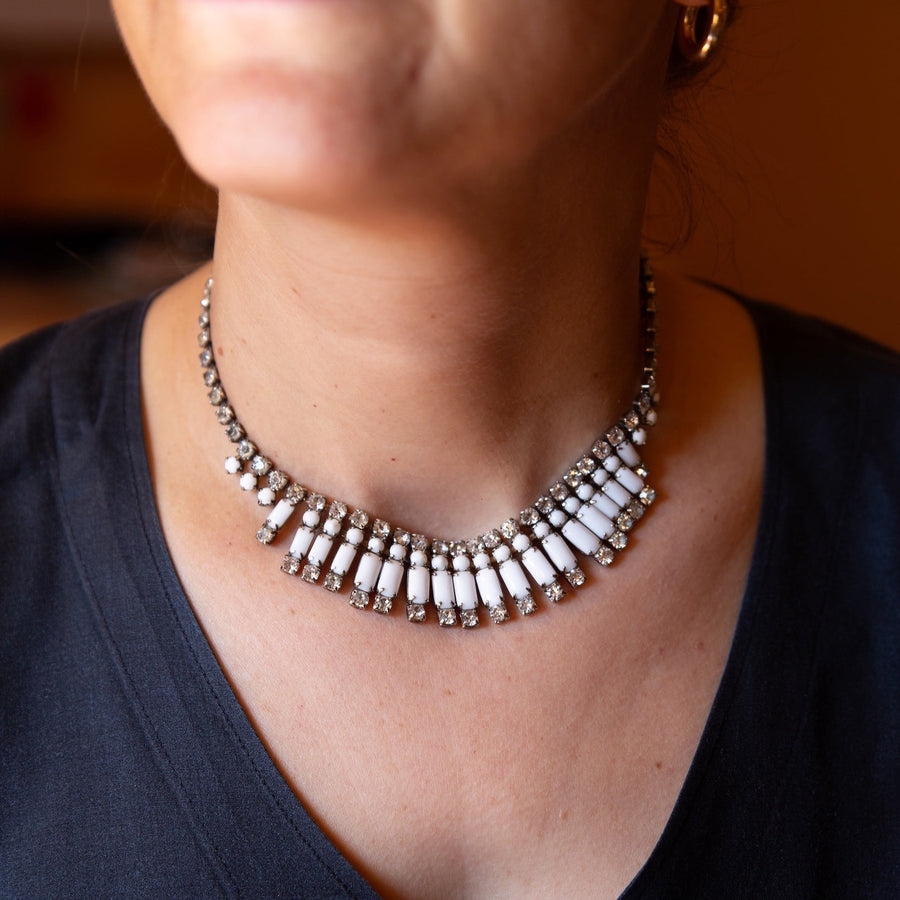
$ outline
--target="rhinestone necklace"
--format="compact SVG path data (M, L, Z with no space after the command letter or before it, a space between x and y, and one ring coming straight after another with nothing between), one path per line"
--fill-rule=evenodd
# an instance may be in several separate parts
M216 367L210 328L212 277L206 282L199 321L200 360L210 403L235 450L225 461L225 468L245 492L256 492L257 504L270 510L255 536L262 545L273 544L298 508L301 522L281 563L281 571L337 594L353 568L348 599L352 607L388 614L399 597L404 597L409 622L426 622L428 606L434 606L440 626L478 627L480 606L484 606L493 624L509 620L508 599L525 617L538 610L533 584L554 604L566 596L566 584L575 589L588 581L579 560L587 556L608 567L628 543L628 534L656 498L638 451L657 418L655 292L650 266L642 259L640 285L643 312L644 360L640 388L629 410L534 503L485 534L466 540L437 539L391 526L388 522L300 484L259 451L230 405Z

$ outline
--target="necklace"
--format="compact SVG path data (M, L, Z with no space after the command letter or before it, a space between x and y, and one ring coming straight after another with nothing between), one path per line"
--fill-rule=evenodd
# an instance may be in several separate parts
M657 419L655 289L649 264L642 259L640 289L643 311L644 359L640 387L631 407L534 503L481 536L465 540L437 539L391 526L388 522L300 484L261 453L247 434L228 399L217 370L209 325L213 279L206 282L199 320L200 360L210 403L235 450L225 461L225 468L245 492L256 492L257 504L270 510L255 536L262 545L272 544L299 508L301 522L281 563L282 572L335 593L341 591L352 567L353 571L349 605L388 614L401 593L405 594L407 617L411 623L426 622L428 606L434 605L440 626L478 627L479 605L484 606L493 624L509 620L508 597L522 616L537 611L532 584L537 585L552 604L566 596L565 584L576 589L587 581L579 557L590 557L607 567L628 544L629 533L656 498L638 450Z

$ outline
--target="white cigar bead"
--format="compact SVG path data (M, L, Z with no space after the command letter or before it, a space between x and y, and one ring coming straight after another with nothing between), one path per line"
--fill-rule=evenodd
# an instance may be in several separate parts
M610 518L615 518L619 512L619 506L603 493L599 492L594 495L591 503L604 515Z
M584 484L579 487L577 497L568 496L563 504L563 509L570 515L574 515L580 507L582 500L588 499L593 493L593 489L590 485ZM581 497L581 494L586 491L588 497Z
M632 439L634 444L640 446L646 444L647 434L645 428L637 428L632 434Z
M330 568L337 574L342 576L346 574L356 555L356 547L348 543L342 543L336 552Z
M499 570L500 575L510 595L516 600L521 599L530 594L530 589L528 581L524 571L517 561L512 559L509 559L500 565Z
M401 545L394 543L389 550L389 556L391 560L402 561L406 555L406 548Z
M391 598L392 599L396 597L402 579L403 571L403 567L401 563L394 559L390 559L384 562L379 575L377 585L377 593L382 596Z
M470 566L470 561L468 557L464 555L458 555L453 558L452 563L452 567L455 572L464 572L469 570Z
M281 528L286 522L295 509L288 501L282 499L275 506L267 518L267 523L274 528Z
M475 578L471 572L467 571L456 571L453 576L453 585L456 604L460 609L465 609L469 610L477 608L478 604Z
M597 551L600 547L601 543L600 539L592 532L579 522L575 520L569 520L561 530L563 535L570 544L586 555L591 555Z
M601 486L607 482L609 478L609 474L604 468L598 468L594 473L592 477L593 482L598 486Z
M550 527L546 522L542 521L536 524L532 530L534 537L540 540L544 540L550 533Z
M452 577L449 571L445 570L432 571L432 588L435 605L440 609L448 609L453 608L454 600Z
M556 509L549 516L550 523L556 528L561 528L569 518L560 510Z
M416 567L423 566L427 566L428 561L427 554L421 550L414 550L411 555L410 559L411 565Z
M511 552L509 546L505 544L502 544L496 548L491 552L497 564L501 564L511 559Z
M323 526L323 531L334 539L340 532L341 526L341 520L334 518L328 518Z
M603 466L607 472L615 473L622 464L622 460L616 455L612 455L603 461Z
M327 557L332 545L332 538L325 534L318 534L315 539L310 550L307 558L308 562L321 567Z
M305 555L311 544L314 537L314 533L312 529L302 525L296 532L289 551L291 555L299 559Z
M353 527L348 530L345 536L345 541L355 547L359 546L362 542L364 537L363 531L359 528Z
M382 563L381 558L374 553L368 552L362 556L357 567L354 579L354 583L356 587L368 593L372 591L377 580Z
M518 553L523 553L531 546L531 542L527 535L521 532L513 538L512 545L514 550Z
M408 570L407 585L407 598L409 603L423 604L427 603L430 595L430 583L431 579L429 570L423 566L416 566Z
M319 524L320 518L320 513L314 510L308 509L302 514L302 520L305 525L310 528L314 528Z
M605 538L612 534L615 529L612 520L602 513L595 506L588 504L584 504L579 512L577 519L600 538Z
M578 566L578 561L566 543L559 534L551 533L546 536L542 542L542 546L552 562L557 569L562 572L570 571Z
M623 466L615 474L616 479L627 491L636 496L644 486L644 480L629 468Z
M480 552L474 556L473 561L476 568L480 570L490 566L491 560L489 555L485 552Z
M615 480L610 480L602 488L603 492L620 507L624 507L632 498L630 494L620 485Z
M586 502L590 501L594 493L594 489L591 484L583 483L577 490L577 495L580 500Z
M633 468L640 465L641 460L639 455L631 442L625 441L616 448L616 452L626 465Z
M377 554L383 553L385 544L382 539L372 536L367 543L367 547L370 552Z
M556 574L552 566L544 554L534 547L529 547L522 555L522 561L528 571L539 585L544 586L548 584L555 579Z
M491 567L487 567L478 570L475 575L478 591L483 603L489 607L499 606L503 601L503 592L497 572Z
M242 461L237 457L231 456L226 458L225 463L225 469L228 474L236 474L242 470Z
M239 481L240 487L245 491L250 491L256 489L257 485L257 476L250 472L246 472L241 477Z

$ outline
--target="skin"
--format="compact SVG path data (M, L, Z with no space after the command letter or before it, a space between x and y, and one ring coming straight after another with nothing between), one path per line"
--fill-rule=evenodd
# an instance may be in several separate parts
M532 500L630 402L640 364L635 276L647 177L676 8L666 0L529 0L527 17L519 0L408 0L391 4L357 1L122 0L116 4L123 34L152 99L194 167L220 189L212 324L220 373L247 429L278 464L317 488L426 533L481 533ZM244 709L286 780L330 837L383 895L400 897L617 896L653 850L687 772L727 656L750 560L758 514L763 448L761 381L754 337L744 313L709 290L663 277L663 421L646 457L662 499L628 553L566 603L527 622L465 634L362 614L277 572L278 552L261 551L252 538L259 517L220 472L226 447L199 385L193 334L205 269L166 291L151 308L141 348L147 442L161 522L184 589Z

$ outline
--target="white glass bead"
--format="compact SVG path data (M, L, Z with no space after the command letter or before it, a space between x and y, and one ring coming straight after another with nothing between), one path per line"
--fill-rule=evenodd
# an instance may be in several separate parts
M653 426L657 423L658 419L658 415L655 409L651 408L646 412L644 417L647 424Z
M633 468L640 465L641 460L639 455L631 442L625 441L616 448L616 452L626 465Z
M549 533L542 542L542 546L556 568L560 571L564 572L572 570L578 566L578 561L566 543L559 534L553 533Z
M632 434L632 439L634 444L640 446L646 444L647 434L645 428L637 428Z
M580 500L587 502L591 499L594 493L594 488L589 483L583 483L577 490L577 495ZM567 505L566 510L570 511Z
M623 466L615 474L616 479L627 491L636 496L644 486L644 480L629 468Z
M402 561L406 555L406 549L404 546L394 543L389 550L389 556L391 560L398 561Z
M529 547L526 551L522 553L522 561L528 571L537 583L543 586L548 584L555 579L555 573L553 568L544 554L534 547Z
M334 518L328 518L323 526L323 531L331 537L335 537L340 533L341 525L341 520Z
M581 501L580 499L582 492L586 490L589 498L593 493L593 489L590 485L584 484L579 487L578 492L578 497L568 496L563 504L564 510L571 515L574 515L581 506Z
M498 564L502 564L511 558L511 551L508 545L502 544L492 551L492 555Z
M568 519L568 517L562 511L557 509L552 512L549 517L550 523L556 528L561 528Z
M499 606L503 601L503 593L498 574L493 568L488 566L477 571L475 575L478 591L483 603L488 607Z
M257 478L252 472L246 472L241 477L239 481L240 487L245 491L255 490L257 486Z
M357 567L354 579L354 583L356 587L368 593L372 591L377 580L382 563L381 558L374 553L366 552L362 557Z
M591 555L597 551L600 547L601 543L600 539L592 532L579 522L575 520L569 520L561 530L563 535L569 543L585 555Z
M490 566L491 560L489 555L485 552L480 552L474 556L473 563L476 568L480 570Z
M441 609L448 609L453 607L454 603L454 598L452 581L452 577L449 571L443 570L432 571L432 587L435 605Z
M335 555L330 568L337 574L342 576L346 574L356 555L357 550L354 545L347 543L343 543L339 547Z
M427 555L424 551L418 550L414 550L411 555L410 560L412 566L427 566L428 560Z
M228 474L235 474L242 470L242 465L241 460L234 456L231 456L225 459L225 469Z
M446 571L449 567L447 557L442 555L437 555L432 559L431 568L434 571Z
M314 538L314 533L312 529L305 526L298 528L290 547L290 555L301 559L306 554Z
M544 520L536 524L533 529L533 534L537 539L542 540L550 533L550 527Z
M258 491L257 500L258 504L262 506L270 506L274 503L276 496L275 491L268 487L266 487Z
M453 556L452 565L454 572L464 572L469 570L471 564L469 558L464 555L459 555L454 557Z
M269 525L277 529L282 527L295 509L287 500L281 500L273 509L266 520Z
M403 571L403 567L401 563L395 559L390 559L384 562L379 575L377 585L377 593L384 597L395 598L402 580Z
M516 600L521 599L530 594L530 589L528 581L524 571L520 564L515 559L509 559L500 565L499 570L500 575L510 595Z
M516 552L521 554L531 546L531 542L527 535L521 532L513 538L512 544L513 548Z
M475 578L471 572L467 571L456 571L453 576L453 581L454 593L457 606L462 609L476 609L478 604Z
M363 531L358 528L354 527L347 530L345 537L346 542L356 547L363 541L364 535Z
M612 520L605 515L596 507L586 503L581 509L577 517L579 521L600 538L606 538L614 531L614 525Z
M372 536L367 543L367 547L370 552L377 554L381 554L384 550L384 542L382 539Z
M604 468L598 468L594 473L592 477L593 482L598 486L603 486L609 478L609 474Z
M332 538L325 534L320 534L316 536L306 560L314 565L318 566L322 566L327 557L332 545Z
M316 510L307 509L302 516L302 520L305 525L310 528L315 528L319 523L320 519L320 515Z
M630 494L620 485L615 480L610 480L602 488L603 492L620 507L624 507L632 499Z
M608 497L603 493L599 492L594 495L591 503L604 515L610 518L615 518L621 509Z
M616 455L612 455L603 461L603 466L606 471L612 473L616 472L622 464L622 460Z
M423 604L428 602L430 591L430 583L431 579L429 569L423 566L417 566L410 569L407 574L407 598L410 603Z

